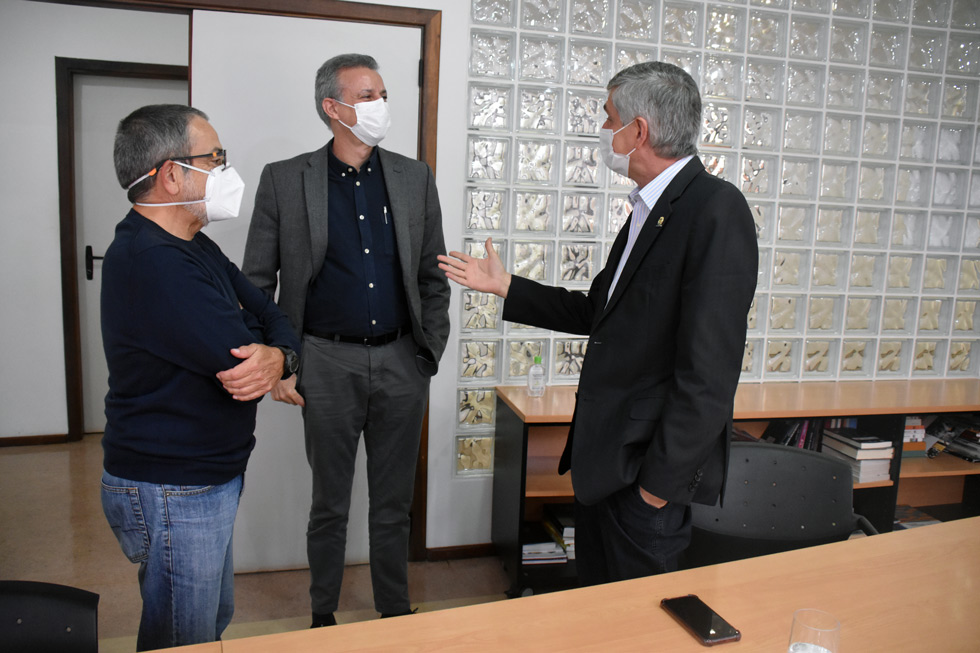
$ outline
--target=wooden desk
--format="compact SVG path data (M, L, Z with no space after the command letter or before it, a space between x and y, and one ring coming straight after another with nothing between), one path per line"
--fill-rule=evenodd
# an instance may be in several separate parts
M842 652L939 650L945 653L977 651L976 607L980 601L980 517L654 577L385 620L228 641L221 648L228 653L343 651L648 651L694 652L706 650L659 608L660 598L695 593L743 632L741 642L725 644L721 651L786 651L793 610L804 607L824 608L842 621Z

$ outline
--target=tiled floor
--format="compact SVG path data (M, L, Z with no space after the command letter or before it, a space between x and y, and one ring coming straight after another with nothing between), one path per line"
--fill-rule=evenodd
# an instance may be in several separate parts
M100 594L99 627L102 652L133 651L141 606L135 567L124 557L102 514L99 495L102 455L99 436L93 434L76 443L18 447L0 447L0 578L44 581L77 586ZM236 575L236 614L224 638L240 637L309 627L308 569ZM502 599L508 583L496 558L478 558L438 562L409 563L411 599L422 611ZM341 623L377 618L373 605L369 571L365 564L346 568L338 618Z

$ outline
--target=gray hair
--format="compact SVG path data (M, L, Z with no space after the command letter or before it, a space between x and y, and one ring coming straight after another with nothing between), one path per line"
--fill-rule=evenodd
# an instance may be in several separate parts
M329 98L342 101L342 92L338 79L338 73L343 70L353 68L367 68L376 72L379 67L375 59L368 55L350 53L334 56L323 63L317 72L315 82L315 95L317 112L323 122L332 129L330 118L324 111L322 106L323 100Z
M620 71L608 82L607 89L612 92L612 101L624 125L638 117L644 118L649 124L649 143L657 155L664 158L679 158L697 153L697 143L700 132L702 108L700 94L696 83L688 73L674 65L662 62L645 62L631 66Z
M120 121L115 137L113 154L116 174L121 187L126 188L135 180L170 158L189 155L189 124L196 116L208 120L208 116L198 109L184 105L170 104L147 105L136 110ZM156 177L148 177L128 190L127 196L130 202L136 203L151 191Z

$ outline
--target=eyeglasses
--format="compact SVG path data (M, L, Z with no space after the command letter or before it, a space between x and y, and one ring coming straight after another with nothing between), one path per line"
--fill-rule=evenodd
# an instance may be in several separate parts
M168 161L173 161L190 160L198 158L206 158L213 162L215 168L221 167L227 165L227 153L225 149L220 149L209 153L198 155L191 155L170 157L159 162L147 173L135 180L127 186L127 190L132 188L143 180L153 176L157 173L161 166Z

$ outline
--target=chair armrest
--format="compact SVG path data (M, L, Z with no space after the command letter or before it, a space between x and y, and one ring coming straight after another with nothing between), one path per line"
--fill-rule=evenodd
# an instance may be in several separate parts
M855 514L856 519L857 517L857 526L867 535L875 535L879 534L878 532L870 522L868 519L861 515Z

